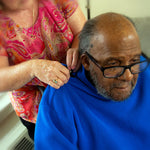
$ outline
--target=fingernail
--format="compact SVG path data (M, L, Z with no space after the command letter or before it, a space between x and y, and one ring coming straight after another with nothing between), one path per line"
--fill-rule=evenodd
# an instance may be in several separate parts
M74 67L73 65L71 69L74 70L75 69L75 65Z

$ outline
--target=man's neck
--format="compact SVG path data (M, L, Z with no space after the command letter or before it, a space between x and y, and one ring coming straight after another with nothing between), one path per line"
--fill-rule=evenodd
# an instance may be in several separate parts
M37 0L33 0L33 2L36 1L36 4L35 2L33 6L33 3L27 4L26 7L22 8L21 7L15 10L5 9L3 9L3 14L9 17L10 18L17 24L21 27L26 27L24 28L30 27L36 22L38 15L38 2Z
M38 3L38 0L27 0L29 1L25 1L24 3L21 3L15 7L15 8L3 5L2 6L2 11L5 13L13 13L13 14L22 12L28 10L33 10L34 6L35 8Z

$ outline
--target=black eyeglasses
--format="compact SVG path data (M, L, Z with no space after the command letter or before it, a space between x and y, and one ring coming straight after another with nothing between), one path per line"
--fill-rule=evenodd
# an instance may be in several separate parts
M103 76L106 78L115 78L119 77L124 74L125 70L128 69L129 69L132 74L137 74L142 72L146 70L150 62L150 59L147 59L143 61L129 65L125 66L119 66L105 67L105 68L100 66L97 61L97 59L96 61L92 55L91 55L86 51L85 53L92 62L103 72Z

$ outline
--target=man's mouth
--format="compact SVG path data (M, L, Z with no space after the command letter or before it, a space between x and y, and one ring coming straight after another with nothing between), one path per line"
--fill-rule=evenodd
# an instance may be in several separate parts
M129 87L130 86L123 86L121 87L114 87L120 89L125 89Z
M129 90L131 87L131 83L123 84L119 83L121 84L118 84L114 85L114 88L120 90Z

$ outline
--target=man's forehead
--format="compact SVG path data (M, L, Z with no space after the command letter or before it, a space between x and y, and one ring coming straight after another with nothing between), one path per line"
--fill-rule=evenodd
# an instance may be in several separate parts
M122 54L131 53L139 53L141 49L139 40L138 36L137 36L133 34L129 34L125 36L119 37L114 38L105 36L105 34L97 34L97 35L93 37L90 43L90 49L91 53L101 53L103 56L106 52L107 55L111 54L115 54L124 53Z
M104 41L103 45L101 42L96 42L96 41L92 43L91 44L90 52L91 54L96 60L101 62L107 60L114 60L112 59L117 60L117 59L120 60L129 60L133 58L138 57L141 55L141 50L139 44L130 43L129 45L125 46L115 46L107 45Z

